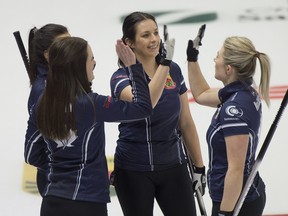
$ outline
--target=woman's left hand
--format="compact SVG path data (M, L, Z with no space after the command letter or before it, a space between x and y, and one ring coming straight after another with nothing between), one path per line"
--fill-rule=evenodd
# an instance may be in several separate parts
M116 45L115 44L116 52L117 54L120 59L126 67L130 66L136 63L136 57L134 53L130 47L129 46L124 44L122 40L118 39Z

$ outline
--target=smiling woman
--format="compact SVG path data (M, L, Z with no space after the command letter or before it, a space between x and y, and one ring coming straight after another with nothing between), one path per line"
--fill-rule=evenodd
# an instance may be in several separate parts
M144 75L142 65L138 64L131 65L126 69L132 81L132 89L137 89L137 94L133 92L133 98L131 102L113 100L108 96L103 96L92 92L91 84L95 62L91 48L87 41L78 37L63 37L55 39L48 50L49 70L45 88L42 96L32 109L29 119L25 139L25 149L24 154L26 163L35 166L46 174L46 184L42 194L41 216L57 216L63 215L80 216L84 211L87 216L91 215L107 216L107 203L110 202L108 171L105 150L105 139L104 122L125 121L145 118L152 114L152 108L147 81Z
M122 41L133 51L138 62L142 64L148 81L152 104L154 108L151 116L146 119L120 124L114 163L113 184L123 212L124 216L153 216L154 200L156 200L164 215L196 215L193 186L187 167L187 158L183 146L185 142L192 158L198 182L193 184L201 189L203 195L205 191L205 172L197 132L189 108L186 85L179 65L172 60L174 52L174 40L169 39L167 28L164 27L164 44L161 43L158 26L154 16L148 13L136 11L127 15L122 26ZM111 91L114 98L131 101L133 97L131 93L131 84L123 69L126 64L120 60L120 68L111 76Z
M237 35L246 36L253 40L257 48L268 53L271 59L272 68L270 95L271 103L270 108L263 106L263 113L260 144L272 123L278 108L288 86L287 72L288 4L287 0L244 0L238 1L216 0L196 1L180 0L174 1L160 0L154 1L132 0L118 0L102 1L101 6L98 1L88 0L84 5L78 0L45 1L33 0L13 0L9 1L3 0L0 7L1 17L0 51L1 73L0 85L1 113L0 135L2 144L0 155L2 168L0 183L0 189L2 197L0 205L0 215L21 215L38 216L42 198L39 194L35 182L35 176L31 179L27 179L26 190L30 189L30 180L33 180L35 194L27 193L22 190L22 177L26 176L23 166L23 143L28 118L27 101L30 91L30 82L12 33L16 30L20 30L26 49L30 29L35 26L39 28L49 22L60 23L69 27L69 32L73 35L82 36L88 40L94 54L97 63L91 88L106 95L110 94L109 82L112 74L117 67L117 55L115 51L115 41L122 37L121 25L128 13L138 10L143 10L153 15L157 21L160 35L163 41L163 25L168 24L170 36L176 39L173 61L177 62L182 71L186 86L188 81L187 64L185 51L187 44L187 40L196 34L200 25L206 23L207 28L199 56L199 62L206 78L211 87L220 88L223 84L214 78L214 66L213 59L223 40L228 35ZM263 215L288 215L287 199L288 189L285 184L288 180L287 164L288 160L287 154L288 150L287 140L288 116L285 112L265 157L260 172L267 185L266 189L267 200ZM215 109L197 105L188 87L189 107L198 130L204 164L208 167L208 147L206 143L206 127L210 122ZM106 152L109 162L114 155L119 132L117 123L106 123L105 127L106 133ZM111 201L108 205L109 215L121 216L121 207L117 197L112 194ZM208 215L211 215L211 200L207 190L203 197ZM154 202L154 216L164 216L157 203ZM217 15L216 19L196 20L197 16L208 15ZM191 22L181 23L177 21L192 17ZM174 86L170 79L165 88Z
M252 173L251 169L255 163L256 153L259 141L259 133L261 125L262 111L261 96L269 107L270 101L269 94L270 72L270 61L267 55L256 50L251 40L245 37L235 36L227 37L214 59L215 65L215 78L223 83L224 87L220 89L211 89L204 77L198 63L199 34L193 41L189 40L187 48L188 72L189 80L191 91L197 102L202 105L216 107L215 113L207 130L207 141L209 152L208 186L213 204L212 207L212 216L230 216L234 215L234 211L238 213L237 203L243 187ZM266 202L266 192L265 185L258 171L256 171L254 181L252 182L244 202L238 216L261 216L263 212ZM259 90L255 89L253 85L257 59L261 65L260 76L260 84Z

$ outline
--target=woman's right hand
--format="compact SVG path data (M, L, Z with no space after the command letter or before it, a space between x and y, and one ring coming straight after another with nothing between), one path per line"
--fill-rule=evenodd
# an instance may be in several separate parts
M159 50L159 54L156 58L157 63L166 66L170 66L174 53L175 40L174 38L170 39L169 38L168 30L166 25L164 25L164 42L160 41Z
M202 43L203 42L201 42L205 32L206 24L203 24L199 29L198 33L196 37L193 41L191 40L188 41L188 44L186 52L187 54L187 61L192 62L197 62L198 58L199 51L198 50L200 45L201 47Z

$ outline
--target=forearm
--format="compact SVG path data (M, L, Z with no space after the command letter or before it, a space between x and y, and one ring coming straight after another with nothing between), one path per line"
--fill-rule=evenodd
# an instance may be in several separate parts
M200 167L200 168L204 166L199 139L198 134L194 123L193 121L188 125L190 126L182 127L181 129L183 137L184 142L189 154L193 162L193 163L196 167Z
M220 102L218 95L218 90L220 89L212 89L207 82L202 73L199 65L198 62L189 62L188 60L188 75L191 92L196 102L203 105L207 106L216 107Z
M146 75L144 70L142 66L142 64L135 64L131 66L130 66L128 70L129 72L129 76L131 79L132 91L133 95L132 100L134 104L133 106L132 104L131 110L136 109L134 108L138 109L138 114L142 109L143 113L145 113L149 115L151 115L152 111L152 106L150 97L149 92L149 87L146 79ZM148 115L144 116L142 117L148 117L146 116Z
M206 81L202 73L199 65L198 62L188 62L188 75L191 91L196 101L202 93L210 89L210 87Z
M240 195L242 189L243 181L243 170L229 170L228 168L225 179L223 196L220 208L220 210L225 211L233 211L237 201Z
M157 104L162 94L165 84L170 67L162 65L159 65L157 69L155 74L149 84L150 96L153 109Z

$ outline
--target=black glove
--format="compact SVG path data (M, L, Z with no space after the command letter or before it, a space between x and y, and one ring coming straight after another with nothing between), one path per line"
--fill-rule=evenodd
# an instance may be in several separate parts
M203 197L204 193L205 195L206 181L205 166L200 168L194 166L193 181L192 180L194 188L195 191L199 189L200 189L200 191Z
M159 54L156 57L156 62L159 64L167 66L171 66L169 65L171 64L174 52L175 40L174 38L170 39L169 40L168 34L167 27L168 26L164 25L164 44L161 39L159 50Z
M206 24L203 24L199 29L198 33L196 37L193 41L191 40L188 41L188 44L186 52L187 54L187 60L189 61L196 62L198 60L198 56L199 52L198 49L202 44L202 42L201 42L205 32Z
M109 178L110 185L115 186L115 171L113 170L110 175Z
M233 211L229 212L225 211L219 211L218 214L218 216L233 216Z

